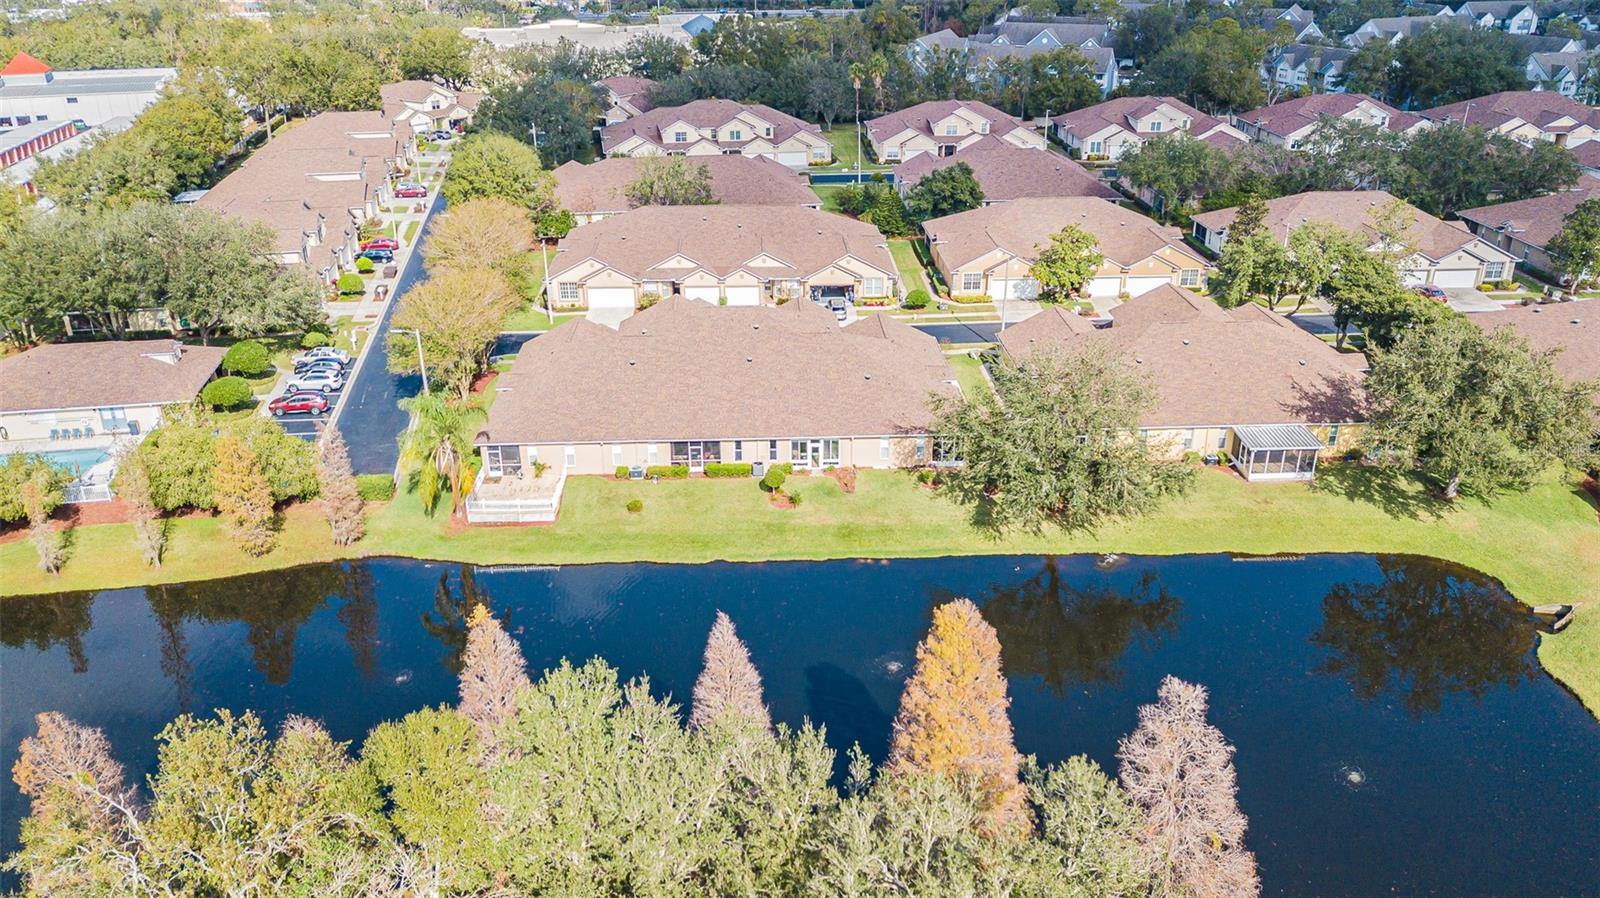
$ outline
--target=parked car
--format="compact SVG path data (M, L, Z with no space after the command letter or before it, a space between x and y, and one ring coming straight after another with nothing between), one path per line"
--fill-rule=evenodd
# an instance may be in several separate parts
M388 250L392 251L400 249L400 243L396 238L386 237L377 237L366 241L360 244L361 251L378 250Z
M283 395L269 403L269 409L272 414L280 417L287 413L309 412L313 416L319 416L329 409L330 403L324 395L318 392L301 391Z
M432 140L439 141L448 141L454 138L454 134L452 131L443 129L434 131L429 135Z
M395 257L393 250L387 249L370 249L362 252L358 256L366 258L377 264L385 264L393 262Z
M848 316L848 306L847 301L841 298L834 298L828 301L828 307L835 315L838 321L843 322L847 320Z
M1448 297L1444 290L1432 284L1416 285L1413 289L1421 296L1441 302L1446 302Z
M321 346L296 354L292 359L297 368L302 362L320 359L333 359L347 366L351 360L350 352L331 346Z
M306 361L296 364L294 368L294 375L298 376L318 371L330 371L343 377L344 366L335 359L319 359Z
M318 391L325 394L343 388L343 376L341 372L323 369L309 371L303 374L291 375L285 391L291 393L298 392Z
M421 185L413 184L400 184L395 188L394 193L396 197L405 198L420 198L425 197L429 194L427 188Z

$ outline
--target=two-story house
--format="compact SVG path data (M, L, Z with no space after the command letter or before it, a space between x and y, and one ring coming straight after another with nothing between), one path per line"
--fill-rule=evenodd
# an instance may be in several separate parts
M880 162L898 163L925 153L947 157L991 135L1019 147L1046 148L1046 139L1022 121L980 101L945 100L922 103L864 122L864 130L874 155Z
M482 93L454 89L429 80L414 79L382 85L380 91L383 111L393 122L406 124L419 134L437 130L463 130L470 122L483 97Z
M1551 141L1561 146L1576 147L1600 137L1600 110L1551 91L1506 91L1422 111L1420 115L1434 122L1449 122L1476 126L1509 136L1525 144L1538 140Z
M1260 70L1264 84L1283 90L1317 93L1344 93L1344 70L1346 62L1357 52L1348 48L1323 46L1318 44L1294 43L1270 49Z
M609 125L649 112L653 107L646 95L657 83L652 79L635 76L618 76L599 80L596 84L604 93L606 110L603 115L603 123Z
M1298 150L1324 117L1353 121L1407 134L1428 126L1427 121L1419 116L1404 112L1366 95L1351 93L1314 94L1285 101L1233 116L1233 124L1240 131L1256 142L1280 145L1290 150Z
M1533 34L1537 32L1540 20L1537 8L1532 3L1520 2L1513 0L1469 0L1456 8L1455 17L1469 21L1481 28L1500 30L1515 34Z
M832 145L817 126L761 104L745 104L729 100L704 99L677 106L656 108L604 127L601 133L602 150L606 156L677 155L706 155L733 154L771 158L791 168L803 168L811 164L826 164L832 160Z
M1134 96L1118 98L1054 117L1050 122L1055 135L1075 157L1091 161L1116 160L1129 151L1143 145L1149 138L1185 131L1192 137L1218 143L1242 144L1248 142L1246 135L1222 119L1205 114L1173 97L1151 96Z
M1088 73L1100 86L1102 95L1109 94L1121 84L1120 70L1113 47L1114 34L1110 22L1068 17L1038 17L1008 16L970 36L962 36L947 28L919 38L909 45L907 51L911 64L921 72L926 72L931 62L942 54L954 54L966 57L973 62L972 78L991 75L1000 61L1023 59L1064 49L1074 49L1086 59Z

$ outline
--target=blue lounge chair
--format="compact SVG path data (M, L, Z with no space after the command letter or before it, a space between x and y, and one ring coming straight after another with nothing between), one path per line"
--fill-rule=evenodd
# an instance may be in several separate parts
M90 426L86 426L84 429L84 434L85 438L93 438L95 435L94 427Z
M56 440L60 439L60 430L56 428L51 428L49 438L51 440Z
M71 439L81 439L83 434L81 428L72 428L71 433Z

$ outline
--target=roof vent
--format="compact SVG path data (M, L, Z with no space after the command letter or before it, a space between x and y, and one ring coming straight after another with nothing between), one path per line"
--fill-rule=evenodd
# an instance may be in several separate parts
M1182 344L1186 346L1190 345L1190 341L1187 337L1182 339Z
M867 380L871 380L872 376L870 373L865 373L863 377Z
M746 362L749 363L753 362L753 356L746 356Z
M753 330L759 331L761 326L758 322L752 325Z
M1306 366L1307 362L1303 359L1299 359L1297 363L1301 366Z
M633 359L629 359L628 361L628 365L631 366L635 366L637 361Z
M1142 364L1144 362L1143 361L1142 357L1136 357L1135 361L1137 365L1138 364Z
M1571 324L1576 325L1581 324L1581 318L1573 318L1570 322Z

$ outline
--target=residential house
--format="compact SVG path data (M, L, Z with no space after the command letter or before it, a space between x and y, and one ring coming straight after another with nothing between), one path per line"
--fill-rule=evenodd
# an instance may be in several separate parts
M925 153L941 156L949 156L991 135L1015 146L1042 149L1048 146L1045 138L1019 119L982 102L973 100L944 100L926 102L869 120L863 126L874 157L884 163L900 163Z
M565 42L594 51L623 51L637 40L647 37L661 37L686 46L694 36L679 25L655 23L634 25L621 25L596 22L581 22L574 19L557 19L514 27L463 27L462 34L471 39L483 41L498 50L532 46L553 47Z
M722 205L787 205L820 208L821 200L810 188L802 175L768 158L723 155L695 157L693 163L707 170L712 198ZM585 165L571 160L553 170L556 200L561 208L571 211L580 226L614 216L637 207L627 196L627 187L637 180L647 160L640 157L614 157Z
M1535 34L1538 30L1540 17L1535 4L1508 0L1469 0L1455 9L1455 17L1468 21L1481 28L1496 29L1515 34Z
M80 122L91 127L120 116L135 117L156 100L165 86L177 77L177 69L168 67L55 71L46 63L19 51L0 70L0 129L24 126L40 122Z
M1352 49L1358 49L1375 40L1388 45L1393 45L1403 38L1412 38L1453 19L1453 12L1445 9L1433 14L1371 18L1343 38L1344 44Z
M1415 253L1401 263L1403 280L1411 285L1432 284L1445 289L1473 289L1484 283L1511 279L1517 258L1474 234L1458 222L1446 222L1410 206L1414 221L1405 238ZM1304 223L1315 222L1337 225L1372 240L1371 250L1382 249L1373 221L1375 212L1397 201L1385 191L1317 191L1268 200L1263 227L1277 239L1287 241L1289 234ZM1228 230L1238 211L1237 207L1193 215L1193 236L1211 250L1220 254L1227 242Z
M968 164L983 192L985 205L1029 197L1051 197L1072 196L1097 197L1115 201L1120 195L1076 162L1051 150L1019 147L991 134L953 156L942 156L931 153L922 153L896 167L895 185L904 196L925 177L935 171L960 163Z
M629 317L615 330L582 319L566 322L523 347L509 371L496 382L497 398L476 440L484 463L466 508L470 522L552 520L567 475L610 475L619 470L673 464L697 473L714 464L792 465L799 474L833 467L884 468L932 464L942 460L929 434L932 396L958 396L952 372L935 339L887 316L871 316L841 328L827 310L806 301L774 307L720 308L674 296Z
M1575 97L1589 73L1593 54L1586 51L1574 52L1536 53L1530 55L1526 68L1526 77L1536 90L1548 90L1567 97Z
M1296 41L1317 41L1325 39L1325 34L1316 23L1314 11L1301 7L1297 2L1286 8L1257 8L1236 13L1242 24L1258 28L1270 35L1275 35L1281 27Z
M1129 96L1110 100L1054 117L1050 122L1056 136L1077 159L1117 161L1124 153L1143 145L1150 138L1177 132L1186 132L1192 137L1219 144L1240 144L1248 142L1246 135L1222 119L1208 115L1173 97L1151 96Z
M383 111L325 112L300 122L264 144L195 203L228 216L265 223L274 233L274 243L264 250L282 264L305 264L331 284L340 272L352 265L359 243L359 225L377 216L380 205L389 199L389 176L410 164L414 138L409 124L398 123Z
M1573 147L1569 146L1569 152L1578 163L1585 173L1592 176L1600 177L1600 140L1591 140Z
M1587 200L1600 199L1600 179L1584 175L1575 188L1532 198L1459 211L1457 215L1476 236L1495 245L1546 278L1553 279L1561 273L1561 265L1553 261L1544 247L1563 228L1566 219L1579 204ZM1600 148L1600 140L1584 145Z
M1353 93L1313 94L1288 100L1233 116L1233 125L1254 141L1279 145L1295 151L1310 136L1324 116L1358 122L1408 134L1427 126L1426 121L1419 116L1404 112L1366 95Z
M771 158L796 170L811 164L826 164L832 160L832 145L817 126L761 104L744 104L729 100L702 99L679 106L655 108L601 129L601 144L605 156L678 155L696 156L733 154Z
M76 477L67 494L70 501L109 500L116 448L136 442L160 423L160 408L171 403L190 402L215 373L225 352L223 347L186 346L170 339L46 344L0 359L0 454L37 453L61 467L73 470Z
M602 118L605 124L614 124L650 111L653 107L646 95L657 82L648 78L633 76L617 76L599 80L596 85L604 91L606 110Z
M450 88L432 81L415 79L380 86L380 94L384 113L392 121L409 125L413 131L424 134L436 130L464 130L471 120L483 97L481 93Z
M816 301L898 297L898 272L882 235L871 224L803 206L645 206L578 228L565 238L550 265L546 293L555 308L586 308L595 319L615 321L619 313L631 313L647 296L651 301L676 294L713 304L749 306L808 299Z
M1575 147L1600 137L1600 110L1554 92L1529 90L1502 92L1422 111L1420 115L1432 121L1473 125L1506 135L1526 144L1536 140L1550 141L1562 146Z
M1101 88L1102 95L1108 95L1121 84L1120 68L1113 48L1113 33L1109 22L1057 17L1037 18L1009 17L970 36L962 36L949 29L922 36L909 45L907 51L910 61L920 71L926 73L931 63L942 55L964 56L973 63L972 79L991 74L1003 60L1025 60L1037 55L1070 48L1079 52L1087 62L1087 72Z
M1030 271L1041 247L1048 245L1051 236L1071 224L1093 235L1104 261L1084 289L1091 297L1139 296L1162 285L1202 288L1207 264L1198 251L1186 245L1179 229L1162 226L1142 215L1113 203L1090 197L1020 198L1019 199L923 222L933 260L955 296L988 296L998 299L1035 299L1039 287Z
M1346 62L1357 52L1347 48L1301 43L1293 43L1271 49L1262 66L1262 79L1268 85L1283 90L1317 93L1344 93L1343 75Z
M1239 472L1251 480L1310 480L1319 458L1356 447L1361 424L1366 418L1362 355L1343 354L1284 318L1253 304L1225 311L1210 299L1164 285L1112 308L1110 327L1100 327L1057 306L1000 331L1002 349L1025 365L1029 357L1041 351L1073 352L1095 344L1108 346L1154 385L1156 402L1140 421L1140 436L1174 459L1185 453L1228 453Z
M1509 328L1525 338L1535 350L1543 352L1556 351L1553 361L1558 372L1569 381L1600 381L1600 301L1582 300L1577 302L1506 307L1503 311L1467 315L1467 319L1487 330ZM1598 434L1600 432L1600 395L1594 412Z

